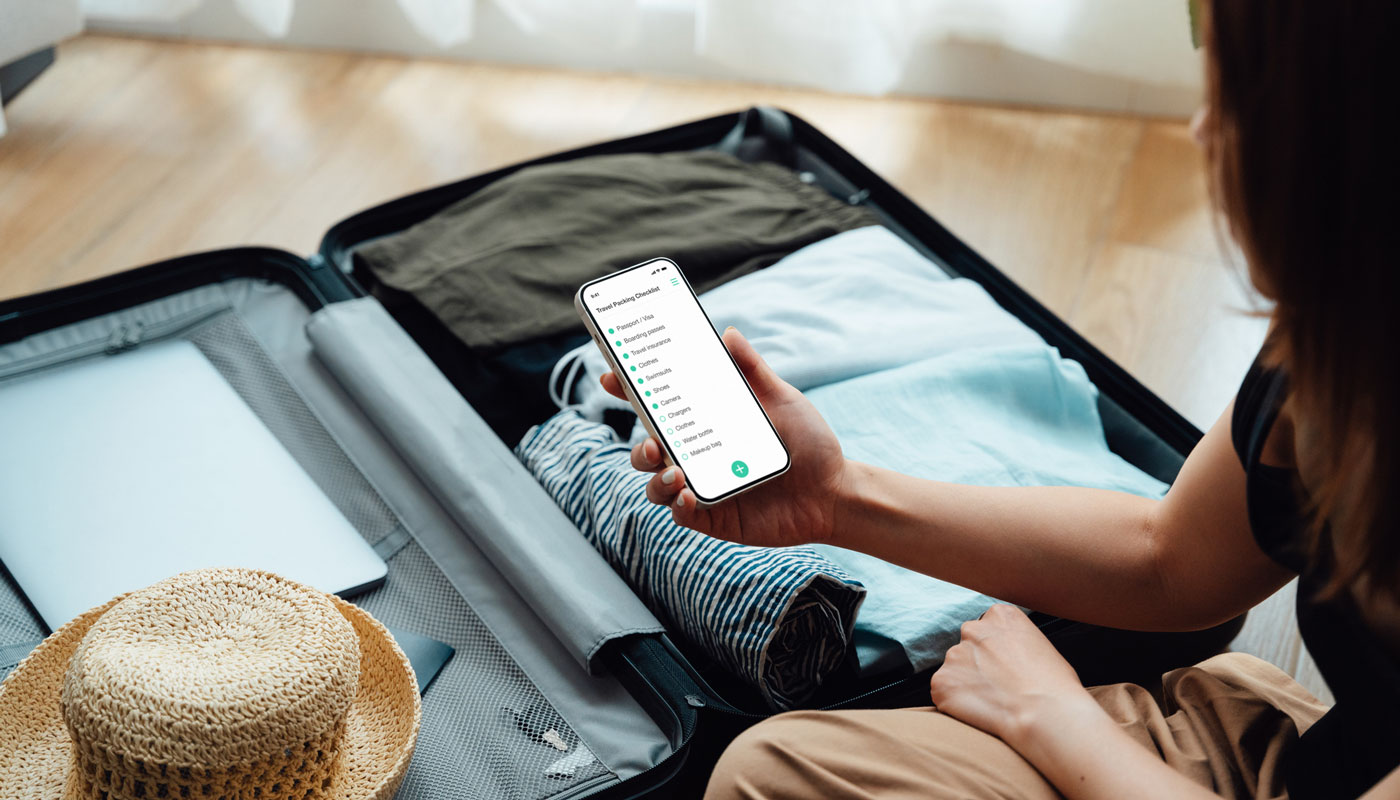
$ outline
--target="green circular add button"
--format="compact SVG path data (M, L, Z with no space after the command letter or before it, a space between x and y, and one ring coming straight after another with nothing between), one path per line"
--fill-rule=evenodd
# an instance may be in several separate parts
M746 463L740 460L736 460L731 465L731 470L737 477L746 477L749 472L750 471Z

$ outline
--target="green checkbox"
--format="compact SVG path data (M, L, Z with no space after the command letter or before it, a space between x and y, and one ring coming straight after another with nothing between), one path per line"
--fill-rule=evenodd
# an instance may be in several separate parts
M609 328L608 331L609 334L613 334L615 332L613 328Z
M681 457L682 457L683 460L688 460L688 454L683 453Z
M677 440L673 442L673 446L678 448L682 446L682 443L678 440Z
M652 394L651 391L647 390L646 392L645 390L645 395L649 397Z
M635 367L637 366L632 366L630 367L631 371L635 372L637 368Z
M622 346L622 342L620 340L616 340L618 341L615 341L615 346L620 347Z
M659 404L655 403L652 404L653 409L659 409Z
M628 355L630 354L624 353L622 357L625 359L627 359L631 356Z
M668 428L667 431L668 435L670 434L674 434L674 429L672 428Z
M643 384L643 382L644 382L642 378L638 378L637 381L638 385Z

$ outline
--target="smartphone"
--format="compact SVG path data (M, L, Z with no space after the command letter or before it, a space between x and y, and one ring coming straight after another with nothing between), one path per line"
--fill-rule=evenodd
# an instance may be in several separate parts
M671 259L657 258L588 282L575 295L575 308L623 386L646 429L662 446L665 463L682 468L688 486L701 504L715 504L782 474L790 465L790 453L720 338L680 268Z

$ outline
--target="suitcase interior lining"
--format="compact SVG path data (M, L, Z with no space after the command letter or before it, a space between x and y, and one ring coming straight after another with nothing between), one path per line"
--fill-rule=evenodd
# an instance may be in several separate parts
M317 419L256 340L240 315L229 310L189 333L188 339L196 345L364 538L379 551L379 545L403 526L399 519ZM386 559L393 554L380 551L379 555Z
M44 332L0 347L0 384L38 369L178 335L195 343L369 543L395 542L385 556L390 572L384 587L352 599L390 627L419 633L450 644L456 651L424 695L424 719L413 764L398 797L475 797L566 797L586 793L647 770L671 753L667 737L616 679L587 675L426 490L315 358L303 330L311 312L293 292L269 281L237 279L201 287ZM0 678L44 635L43 627L8 574L0 575Z

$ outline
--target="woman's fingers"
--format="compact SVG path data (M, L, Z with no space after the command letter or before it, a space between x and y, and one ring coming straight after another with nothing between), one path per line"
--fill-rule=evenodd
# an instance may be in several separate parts
M684 473L677 467L672 466L665 469L652 477L648 482L646 488L647 499L654 504L668 507L672 513L673 520L680 525L704 532L710 531L708 511L699 507L694 493L686 487Z
M662 455L659 443L654 438L648 438L631 449L631 466L638 471L649 472L656 472L665 466L662 460Z
M610 371L604 374L600 378L600 382L605 391L619 399L628 400L616 374Z
M685 484L684 475L678 467L671 466L663 470L648 481L646 492L648 500L655 504L669 506L674 503L677 495L683 490Z
M708 530L706 511L698 507L697 500L693 492L686 487L685 475L679 467L660 464L660 448L654 439L648 439L632 450L632 465L640 470L657 472L647 483L645 493L648 500L653 504L669 507L674 521L683 526L703 531ZM638 466L639 461L645 462L655 456L657 466L645 467Z
M686 488L675 494L670 506L673 521L684 527L714 536L720 536L715 529L713 507L700 507L692 490ZM721 536L731 541L742 543L740 539L730 539L726 536Z
M782 385L782 381L741 333L731 326L725 329L722 335L722 340L752 389L761 402L772 397Z

